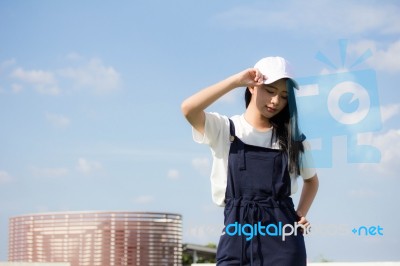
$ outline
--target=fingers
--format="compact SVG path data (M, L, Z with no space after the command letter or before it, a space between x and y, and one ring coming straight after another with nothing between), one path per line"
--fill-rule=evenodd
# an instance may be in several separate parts
M299 228L301 229L300 230L303 234L308 233L310 232L311 226L310 222L305 218L307 217L301 216L299 221L297 222L299 225L303 225L303 227L303 228ZM304 227L305 228L305 232L304 233L304 229L303 229Z
M266 80L266 78L261 72L259 69L255 68L254 71L255 69L255 73L254 82L258 85L263 84L264 80Z
M299 222L298 220L298 224L303 224L303 225L309 222L308 221L304 216L301 216Z
M266 78L258 69L254 68L249 68L235 75L238 87L242 87L253 86L262 85L266 79Z

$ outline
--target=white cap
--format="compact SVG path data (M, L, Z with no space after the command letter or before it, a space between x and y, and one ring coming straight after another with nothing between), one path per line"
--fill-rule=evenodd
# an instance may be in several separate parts
M289 62L283 58L281 57L265 57L257 62L254 67L255 68L256 68L267 78L264 82L264 84L270 84L280 79L285 78L289 78L294 82L296 86L294 86L298 89L297 83L294 79L293 71L292 70Z

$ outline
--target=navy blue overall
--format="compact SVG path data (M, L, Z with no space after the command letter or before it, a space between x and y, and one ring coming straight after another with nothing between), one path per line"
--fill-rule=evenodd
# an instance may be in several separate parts
M226 229L229 224L247 224L254 225L260 222L264 226L271 224L279 225L294 224L299 218L294 209L293 201L290 196L291 192L291 183L288 171L288 158L286 153L281 150L260 147L246 144L236 137L234 125L230 120L231 145L229 153L227 186L225 195L224 224ZM264 235L256 234L250 239L246 241L247 235L239 235L239 231L234 235L224 232L220 239L217 252L217 265L222 266L228 265L281 266L301 266L306 265L306 253L303 235L298 228L297 235L286 236L284 242L281 235L273 235L279 231L270 230L271 235ZM248 227L245 231L250 232Z

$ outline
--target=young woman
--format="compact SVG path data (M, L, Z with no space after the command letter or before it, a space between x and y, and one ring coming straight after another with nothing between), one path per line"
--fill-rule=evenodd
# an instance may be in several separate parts
M318 189L318 179L309 150L309 145L297 124L297 110L294 92L298 87L292 76L288 62L280 57L266 57L257 62L254 68L247 69L200 91L184 101L181 106L182 112L193 128L193 137L196 142L210 145L213 157L211 180L213 201L220 206L225 206L224 213L225 228L218 245L217 254L217 265L247 265L298 266L306 265L306 254L303 233L310 226L306 217ZM229 118L217 113L208 113L203 111L227 92L239 87L246 87L245 101L247 106L244 114ZM304 181L300 200L295 211L291 196L297 189L297 178L300 174ZM288 226L295 228L291 233ZM291 235L282 237L286 233Z

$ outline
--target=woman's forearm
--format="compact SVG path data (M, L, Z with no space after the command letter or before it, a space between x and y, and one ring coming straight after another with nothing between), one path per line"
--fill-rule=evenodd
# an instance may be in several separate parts
M202 133L204 126L204 110L213 103L225 94L237 87L233 76L226 79L204 89L184 100L181 106L182 113L192 126Z
M182 102L181 109L183 114L192 126L201 133L204 133L205 117L204 110L213 103L225 94L234 89L238 87L259 85L263 83L264 77L259 70L255 69L247 69L204 89L191 96Z
M312 178L304 180L303 188L302 191L297 210L298 215L304 218L307 214L318 191L319 183L318 176L316 175L312 177Z

